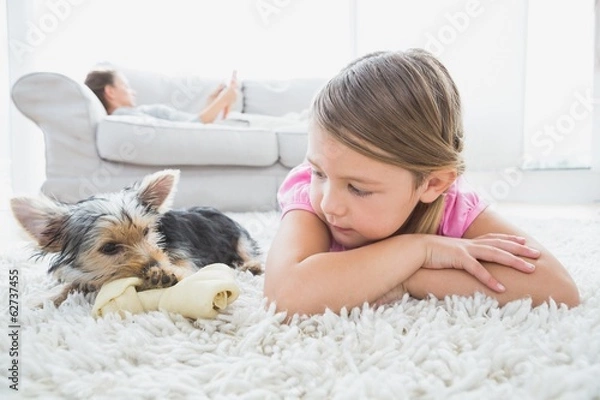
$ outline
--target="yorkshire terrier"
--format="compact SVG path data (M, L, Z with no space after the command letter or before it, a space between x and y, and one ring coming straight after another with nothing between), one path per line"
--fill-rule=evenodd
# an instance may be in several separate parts
M262 273L259 248L256 242L242 226L218 210L207 207L195 207L179 210L170 210L179 178L179 170L164 170L147 176L141 181L118 192L94 196L73 204L59 202L44 196L37 198L18 197L11 200L11 206L14 216L29 235L37 242L38 256L53 255L48 272L65 285L61 293L53 299L56 306L60 305L71 292L93 293L109 281L127 277L139 277L144 281L139 290L171 286L206 265L218 262L257 274Z

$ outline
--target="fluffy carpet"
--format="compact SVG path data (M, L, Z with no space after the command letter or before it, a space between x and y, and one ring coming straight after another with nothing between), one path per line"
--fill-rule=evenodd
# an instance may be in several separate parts
M9 312L9 269L19 269L19 339L18 354L19 395L31 398L173 399L177 398L312 399L401 399L405 398L450 399L587 399L600 397L600 207L590 214L549 218L526 212L507 215L547 246L563 261L579 285L583 305L571 310L550 303L533 309L529 301L516 301L502 308L485 296L416 300L406 297L395 304L374 309L365 306L341 313L294 319L290 324L282 323L283 315L275 313L262 299L263 278L241 273L237 276L242 292L240 298L214 320L191 320L159 311L120 319L116 315L96 320L90 316L91 300L80 295L71 296L59 310L51 306L39 310L29 307L54 285L45 273L47 261L32 261L21 247L0 256L3 332L0 336L0 368L3 377L0 397L9 392L12 361ZM248 228L266 250L278 223L276 213L229 214Z

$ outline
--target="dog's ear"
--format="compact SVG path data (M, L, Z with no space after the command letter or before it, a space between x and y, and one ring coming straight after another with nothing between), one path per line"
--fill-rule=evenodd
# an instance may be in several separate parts
M142 204L146 205L161 213L168 211L172 205L178 181L179 181L180 171L178 170L166 169L147 176L143 179L138 188L138 196Z
M36 198L19 197L11 199L10 203L13 214L16 219L24 229L37 243L39 247L45 251L52 252L60 251L62 246L61 237L61 232L66 220L68 213L68 207L45 197Z

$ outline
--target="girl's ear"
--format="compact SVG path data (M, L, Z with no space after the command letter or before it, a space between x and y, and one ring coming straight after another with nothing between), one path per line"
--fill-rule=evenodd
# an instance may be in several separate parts
M422 191L419 198L422 203L432 203L452 185L457 178L457 172L453 169L446 169L444 170L435 171L430 174L422 185Z

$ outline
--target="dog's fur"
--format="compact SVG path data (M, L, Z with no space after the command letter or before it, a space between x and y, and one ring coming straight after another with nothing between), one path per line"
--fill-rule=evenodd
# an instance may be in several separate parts
M36 198L19 197L11 199L11 208L16 219L37 243L40 256L54 255L49 270L65 286L61 294L54 298L54 302L58 307L72 291L95 292L106 282L125 277L138 277L144 280L140 290L171 286L206 265L219 262L257 274L262 271L257 244L242 226L216 209L203 207L169 211L179 177L179 170L165 170L145 177L141 182L115 193L94 196L73 204L62 203L43 196Z

